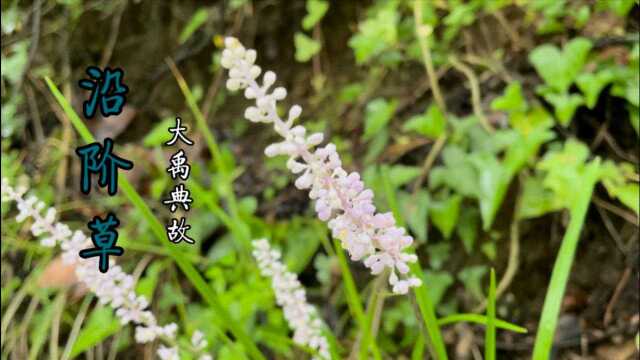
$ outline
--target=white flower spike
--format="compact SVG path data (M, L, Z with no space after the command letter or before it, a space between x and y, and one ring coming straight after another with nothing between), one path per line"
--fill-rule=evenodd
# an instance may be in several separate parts
M279 251L271 249L267 239L253 240L253 255L258 263L262 275L271 278L277 304L282 307L285 318L294 332L293 340L298 344L308 346L318 352L318 356L313 360L323 360L330 359L329 346L327 339L322 333L323 324L317 314L315 308L306 301L306 293L295 274L288 272L285 266L280 260L281 255Z
M283 141L269 145L265 150L266 156L288 155L287 167L295 174L300 174L294 185L300 189L309 189L310 198L315 200L315 209L320 219L327 222L333 236L339 239L353 260L362 260L374 275L389 269L389 282L394 293L406 294L410 288L422 285L421 279L409 275L409 263L417 261L417 256L403 251L413 243L412 237L406 234L405 229L397 226L391 213L377 213L373 201L373 191L365 188L359 174L355 172L349 173L342 168L342 164L335 145L330 143L322 147L317 147L323 140L323 135L319 133L307 135L305 127L292 125L300 115L301 107L297 105L291 107L286 121L282 120L276 112L276 103L286 97L286 89L279 87L269 92L276 79L276 75L268 70L263 76L261 86L257 80L262 71L259 66L255 65L256 55L255 50L245 49L237 39L229 37L225 39L225 49L222 54L221 65L229 70L229 79L226 86L231 90L243 90L246 97L255 100L256 106L249 107L245 113L246 118L253 122L272 123L276 132L283 137Z

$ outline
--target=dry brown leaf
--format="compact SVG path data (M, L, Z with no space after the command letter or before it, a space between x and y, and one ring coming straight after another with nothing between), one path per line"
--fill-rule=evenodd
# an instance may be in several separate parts
M608 360L619 360L638 359L639 355L634 340L630 340L620 345L605 345L601 346L596 349L596 353L599 359Z
M70 287L78 283L78 280L75 274L75 265L68 265L63 262L61 256L56 256L47 266L38 280L38 287L57 288Z

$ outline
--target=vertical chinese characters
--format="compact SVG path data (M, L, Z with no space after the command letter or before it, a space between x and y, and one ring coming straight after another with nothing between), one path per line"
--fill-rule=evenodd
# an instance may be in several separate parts
M81 160L81 191L85 194L89 194L91 182L91 173L99 174L99 179L98 184L102 187L107 187L108 195L114 195L117 191L117 169L129 170L133 168L133 163L114 154L113 151L113 140L109 138L105 138L103 146L97 142L76 148L76 152L79 156Z
M95 257L99 257L99 269L102 273L106 273L109 267L109 255L121 256L124 252L124 249L115 245L118 235L115 229L119 224L119 220L110 212L105 220L104 220L97 216L90 222L88 223L88 227L92 230L91 239L95 247L95 248L80 250L79 256L85 259Z
M174 213L181 206L184 211L189 211L191 204L193 200L190 196L190 192L182 182L174 187L170 194L170 198L163 200L163 204L168 205L171 212ZM166 169L173 180L188 180L191 168L187 161L188 160L184 150L180 149L170 157L170 166ZM179 220L175 218L171 219L171 224L166 226L168 240L174 243L179 243L182 241L193 245L195 241L187 235L187 231L192 227L185 222L187 221L183 216ZM168 129L173 138L164 144L168 146L174 146L179 140L190 146L194 143L184 134L187 130L187 127L181 125L181 118L177 117L175 126Z
M112 69L108 67L103 71L93 65L86 69L86 73L89 75L90 79L83 79L79 81L79 86L84 89L91 90L91 95L89 99L83 103L83 113L86 119L93 118L98 108L103 117L120 114L126 101L126 95L128 92L128 88L123 82L124 72L120 68Z
M98 183L99 187L106 187L110 196L116 195L118 188L118 170L132 170L133 162L118 156L113 152L114 144L112 138L104 138L104 145L97 142L78 147L75 152L79 156L81 163L81 175L80 184L81 192L88 195L91 189L91 174L99 174ZM126 102L127 86L123 84L124 72L120 69L112 69L107 67L104 71L94 66L89 66L86 71L90 78L79 80L79 87L91 91L89 99L83 103L83 113L86 119L94 117L98 109L103 117L120 114ZM84 259L99 257L98 266L101 273L107 273L109 266L109 256L120 256L124 253L124 249L115 245L118 235L115 229L120 223L115 214L109 213L105 220L97 216L88 223L94 248L81 250L79 256Z

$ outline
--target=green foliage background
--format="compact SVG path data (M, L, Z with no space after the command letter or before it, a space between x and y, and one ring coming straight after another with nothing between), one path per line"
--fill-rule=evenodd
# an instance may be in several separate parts
M119 264L138 275L137 292L151 299L152 309L162 322L178 322L184 344L196 328L205 332L211 354L218 359L252 358L297 359L309 356L308 350L295 345L266 278L260 276L250 254L250 240L264 236L283 252L286 266L298 275L326 324L335 358L422 359L429 353L456 359L483 351L486 359L603 357L603 351L632 343L638 332L638 268L640 52L638 33L640 7L635 0L576 0L178 1L139 1L15 0L2 2L2 176L29 187L75 229L85 229L89 217L114 211L122 221L118 243L126 251ZM227 77L219 63L223 36L233 35L258 52L258 64L279 74L278 82L290 90L286 103L303 105L302 123L310 130L321 131L336 144L347 168L360 171L380 210L392 212L414 237L425 291L407 297L382 294L380 313L370 305L378 295L376 281L361 265L348 260L323 223L316 219L306 193L296 190L283 158L267 159L262 150L277 138L271 130L242 119L247 101L223 88ZM121 326L110 309L100 305L71 281L42 287L43 280L55 277L50 265L59 250L41 247L28 235L29 224L16 224L15 209L2 203L2 359L152 357L158 344L135 345L131 326ZM162 146L175 115L186 121L197 144L188 154L193 173L187 185L196 201L188 217L195 246L169 244L161 228L173 215L160 203L174 185L165 170L170 151ZM79 164L73 150L84 143L109 136L115 138L118 154L136 163L114 198L100 191L84 197L79 191ZM76 85L89 65L123 67L129 92L126 115L88 120L77 117L87 94ZM586 353L581 350L580 336L595 340ZM75 335L71 328L85 314ZM569 331L583 325L578 335Z

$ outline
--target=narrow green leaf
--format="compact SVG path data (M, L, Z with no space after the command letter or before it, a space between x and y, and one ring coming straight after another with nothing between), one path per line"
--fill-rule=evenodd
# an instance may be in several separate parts
M485 360L495 360L496 356L496 337L495 314L496 309L495 300L496 302L495 295L496 290L495 277L495 272L493 268L490 271L490 284L487 302L487 322L485 332Z
M182 44L188 40L198 28L199 28L207 21L208 17L208 12L206 8L199 8L194 14L189 21L185 26L180 34L179 39L179 43Z
M462 314L455 314L444 317L439 319L438 323L443 326L449 324L460 322L465 322L476 323L484 325L488 324L487 323L487 317L483 315L477 314L464 313ZM495 319L495 327L511 331L518 333L527 333L527 329L519 326L499 319Z
M534 346L533 360L545 360L549 358L562 302L581 231L590 202L594 187L600 176L600 162L598 157L585 167L577 182L572 184L573 200L570 209L570 222L562 242L553 270L545 299Z

